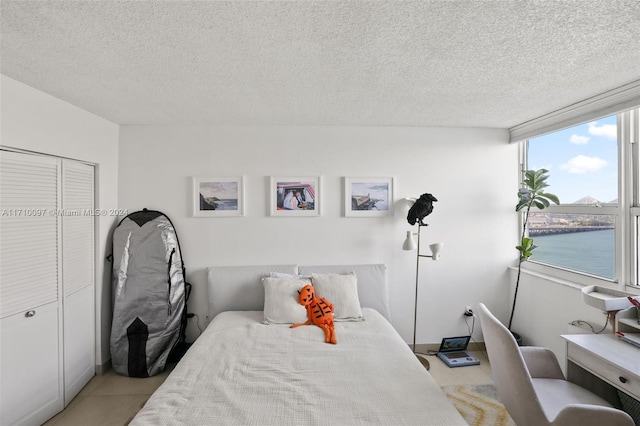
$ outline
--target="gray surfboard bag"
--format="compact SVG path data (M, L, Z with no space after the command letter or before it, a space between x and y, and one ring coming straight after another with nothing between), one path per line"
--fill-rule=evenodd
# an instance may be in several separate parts
M149 377L164 371L168 360L184 347L187 316L186 304L191 286L185 282L185 271L177 235L173 225L167 216L160 212L145 209L128 215L117 225L113 235L113 259L112 282L113 316L110 343L113 370L120 374L135 377Z

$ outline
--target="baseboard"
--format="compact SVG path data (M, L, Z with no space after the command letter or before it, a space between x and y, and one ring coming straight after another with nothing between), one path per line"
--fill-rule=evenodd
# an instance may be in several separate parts
M107 373L112 367L111 359L106 360L102 365L96 365L96 375L103 375Z

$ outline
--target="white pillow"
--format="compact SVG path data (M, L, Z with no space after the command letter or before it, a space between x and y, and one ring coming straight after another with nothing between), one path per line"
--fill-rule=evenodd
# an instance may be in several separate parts
M311 283L309 279L293 279L266 277L262 280L265 291L264 316L263 324L285 324L304 323L307 319L307 315L306 308L298 303L298 291L306 285Z
M312 274L311 280L316 292L316 297L324 298L334 306L334 321L360 321L364 320L358 296L357 283L356 274L354 272L345 275L335 274Z
M287 273L272 271L274 272L270 272L270 277L273 278L277 278L296 279L305 279L309 280L311 277L311 275L299 275Z

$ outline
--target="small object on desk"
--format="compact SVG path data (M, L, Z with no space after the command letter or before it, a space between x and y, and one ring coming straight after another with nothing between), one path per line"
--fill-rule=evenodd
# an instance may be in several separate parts
M640 333L623 333L618 331L616 334L623 341L639 347L640 347Z
M639 302L634 298L630 296L627 297L629 301L636 309L635 308L636 311L637 323L640 324L640 302Z

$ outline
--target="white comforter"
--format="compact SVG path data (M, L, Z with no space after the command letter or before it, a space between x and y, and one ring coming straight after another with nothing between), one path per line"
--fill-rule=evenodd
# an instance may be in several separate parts
M286 325L263 325L261 312L226 312L218 315L130 424L135 425L352 425L367 424L392 425L466 425L463 419L385 318L372 309L364 309L365 321L336 323L337 346L325 343L322 330L315 325L291 329Z

